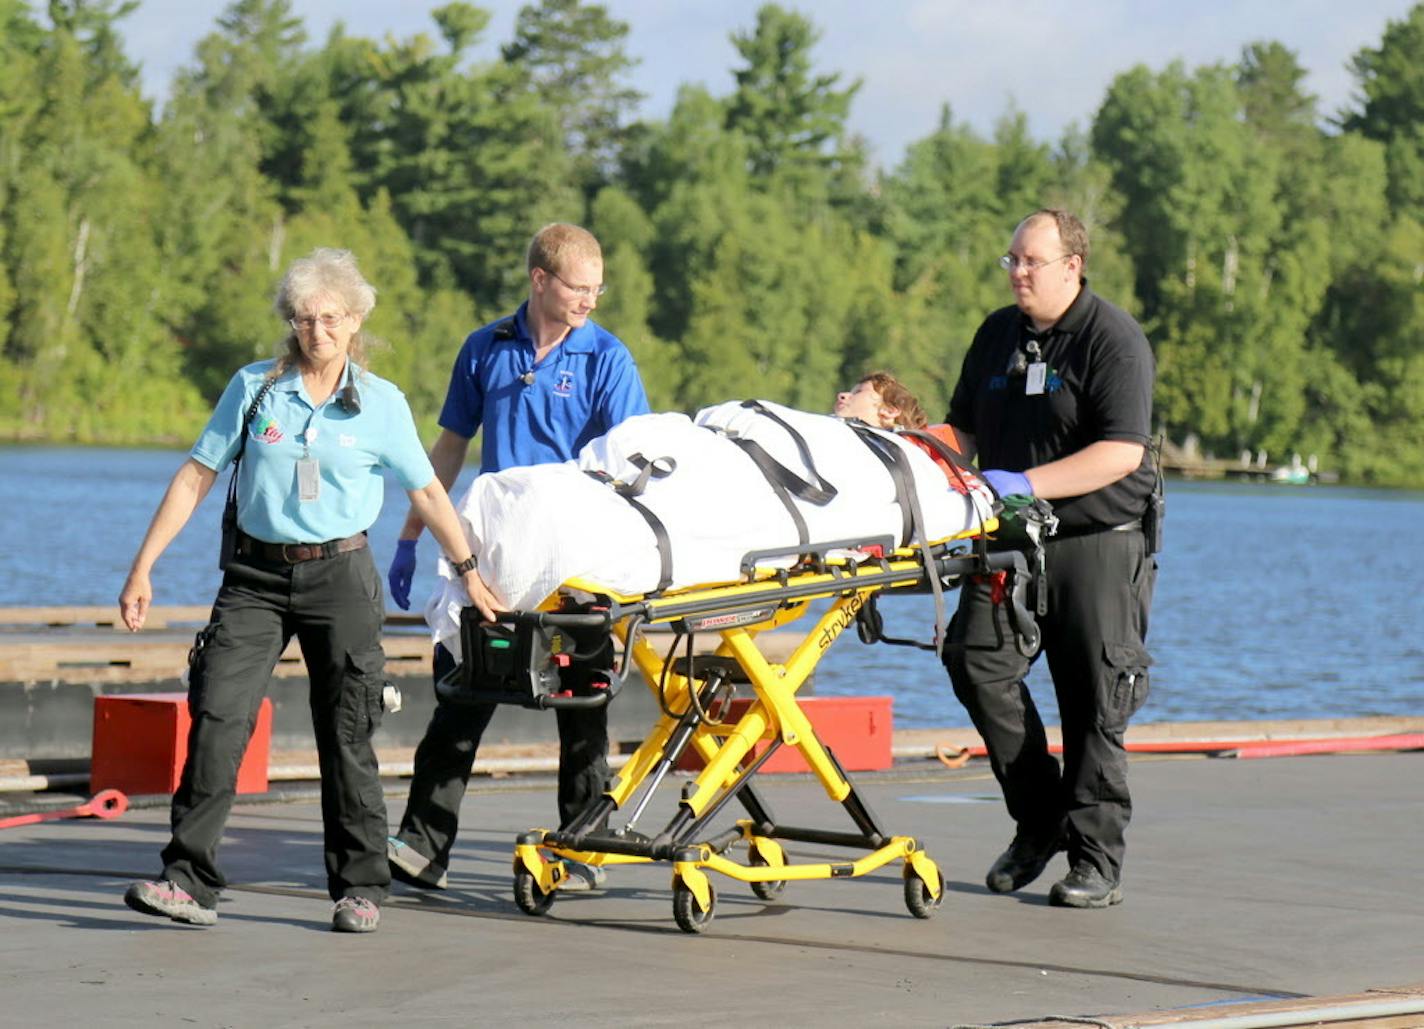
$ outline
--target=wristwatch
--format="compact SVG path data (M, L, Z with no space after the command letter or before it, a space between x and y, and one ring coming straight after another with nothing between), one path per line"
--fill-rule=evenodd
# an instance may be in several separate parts
M458 576L462 576L478 567L478 561L476 555L472 554L467 559L457 563L452 563L454 573Z

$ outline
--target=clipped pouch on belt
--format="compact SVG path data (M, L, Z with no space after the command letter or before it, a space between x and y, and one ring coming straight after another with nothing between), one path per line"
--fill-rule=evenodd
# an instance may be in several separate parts
M230 496L224 510L221 521L221 536L218 566L220 570L225 570L235 554L237 538L237 510L235 498Z
M1146 551L1150 556L1161 552L1163 525L1165 514L1165 495L1159 492L1153 492L1149 497L1145 512L1142 517L1142 529L1146 544Z
M195 635L194 641L188 652L186 664L180 676L180 683L185 689L189 689L198 675L202 662L204 651L218 630L215 623L209 623Z
M1152 448L1152 452L1155 471L1155 481L1144 512L1141 519L1147 554L1154 555L1162 551L1163 525L1165 517L1165 498L1161 468L1161 451L1163 443L1163 437L1159 435Z

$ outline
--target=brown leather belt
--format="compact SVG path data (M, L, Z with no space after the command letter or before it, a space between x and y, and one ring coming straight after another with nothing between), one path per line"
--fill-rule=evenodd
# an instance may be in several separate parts
M236 553L241 556L271 563L295 564L313 560L327 559L341 554L363 549L368 546L367 534L363 532L344 538L318 543L271 543L255 539L242 533L237 534Z

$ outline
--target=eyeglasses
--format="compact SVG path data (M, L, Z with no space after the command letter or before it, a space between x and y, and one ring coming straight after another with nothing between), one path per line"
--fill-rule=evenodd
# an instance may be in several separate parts
M294 331L311 331L318 322L327 329L334 329L349 316L345 313L339 314L328 313L313 317L295 317L287 320Z
M596 286L575 286L550 269L543 269L550 275L556 279L578 297L587 299L604 296L608 288L606 284L600 284Z
M1070 258L1075 255L1069 253L1050 260L1034 260L1017 257L1011 254L1005 254L998 259L999 266L1006 271L1012 271L1018 268L1029 272L1033 272L1051 264Z

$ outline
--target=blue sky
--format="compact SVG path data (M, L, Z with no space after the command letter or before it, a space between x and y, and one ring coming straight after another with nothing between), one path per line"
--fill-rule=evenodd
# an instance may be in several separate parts
M1363 46L1377 46L1388 21L1406 18L1411 0L1090 0L1072 5L1061 0L1028 0L1008 4L959 0L789 0L781 4L807 15L823 33L814 53L818 71L864 80L850 116L850 127L870 141L879 162L894 166L907 144L932 132L942 103L949 103L956 119L987 133L1011 103L1025 112L1034 137L1053 142L1072 121L1086 127L1114 75L1140 63L1157 70L1177 58L1191 66L1237 60L1245 43L1278 40L1296 53L1327 116L1350 102L1354 84L1345 64ZM629 53L640 60L632 81L645 94L644 117L665 117L681 83L699 82L720 96L733 89L732 68L740 62L728 36L752 29L760 0L605 0L612 15L630 24ZM192 62L194 43L213 28L226 0L144 0L122 24L128 54L142 65L145 94L161 101L174 71ZM313 42L319 42L338 17L352 35L406 37L419 33L437 34L428 13L446 0L293 0ZM524 0L484 0L494 17L474 56L493 60Z

